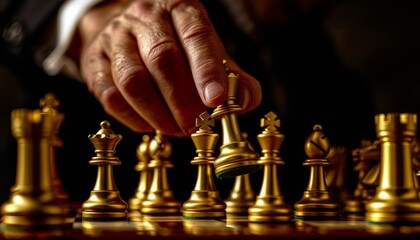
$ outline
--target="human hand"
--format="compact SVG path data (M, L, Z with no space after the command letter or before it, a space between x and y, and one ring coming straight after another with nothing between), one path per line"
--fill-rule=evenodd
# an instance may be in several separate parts
M215 107L223 103L227 95L227 74L222 61L227 60L229 69L240 76L237 94L238 103L244 107L244 112L252 110L260 103L262 96L259 82L244 71L230 58L216 32L204 8L198 0L147 0L125 1L109 0L91 9L82 19L79 25L80 43L80 68L82 77L89 89L103 106L106 112L135 132L152 132L158 129L164 134L175 136L188 136L195 131L195 119L208 107Z

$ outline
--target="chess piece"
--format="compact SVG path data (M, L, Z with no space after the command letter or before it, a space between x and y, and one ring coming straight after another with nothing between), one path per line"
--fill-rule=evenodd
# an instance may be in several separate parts
M260 192L257 197L254 205L249 208L248 213L249 213L248 218L250 222L287 222L291 220L291 210L289 205L284 201L278 181L277 165L283 165L284 163L283 159L278 156L280 147L284 139L284 135L280 134L277 130L280 125L280 121L275 113L270 112L264 116L266 117L261 119L261 127L266 127L257 137L262 149L262 155L257 163L264 165L263 183Z
M417 141L413 141L413 167L415 171L416 181L415 180L416 186L416 188L420 190L420 145L418 141L416 140Z
M120 194L115 183L113 173L113 165L120 165L121 163L118 157L114 156L116 146L122 138L122 136L113 132L109 121L102 121L100 125L101 129L95 134L90 134L88 137L94 146L96 155L89 162L90 165L97 165L97 177L95 185L88 199L82 205L82 221L127 221L127 203L121 199Z
M51 228L58 229L69 226L67 219L69 209L57 195L53 183L51 152L53 147L53 141L56 133L58 121L55 115L48 111L43 112L39 109L34 110L24 109L16 109L11 112L12 132L17 141L17 162L16 183L11 189L10 199L1 205L2 222L6 228L32 230L50 229Z
M222 124L223 139L223 143L220 149L220 153L214 164L216 177L222 179L224 178L235 177L239 175L252 173L261 169L263 167L256 163L259 156L256 152L249 148L249 144L243 139L237 120L236 114L244 109L236 103L236 93L239 77L239 76L231 72L228 76L229 85L228 90L228 96L224 104L218 106L213 112L211 116L214 119L220 119Z
M358 181L352 196L349 196L345 202L344 211L347 219L354 220L365 220L365 204L374 197L379 181L380 157L379 141L375 141L363 140L361 143L361 147L352 151L352 159L356 164L354 169L358 174Z
M133 197L129 199L129 209L131 212L134 211L141 212L141 203L146 197L152 181L152 172L148 165L151 160L151 157L149 153L149 150L151 139L149 135L143 135L142 140L137 149L136 154L138 161L135 167L136 171L140 172L140 177L138 186L135 193Z
M366 204L366 221L369 223L388 223L392 224L413 223L419 224L420 220L420 203L419 192L415 185L412 150L413 142L416 137L417 127L417 115L412 113L388 113L386 114L379 114L375 116L376 133L380 143L381 158L380 179L374 198Z
M168 160L172 152L172 146L166 137L161 134L159 130L156 130L156 133L149 146L149 153L151 157L151 161L149 163L148 168L152 169L153 173L153 179L150 188L146 197L141 203L141 213L145 215L176 215L180 214L180 207L178 201L174 197L167 178L167 169L173 167L173 164Z
M330 149L330 144L329 140L322 131L322 125L315 125L313 128L313 133L305 140L305 152L308 157L302 165L310 167L310 176L308 185L301 200L295 203L294 207L295 209L295 219L300 220L319 220L334 219L339 217L339 205L332 197L329 191L326 183L324 167L330 164L329 160L325 158L328 154Z
M328 155L325 157L330 161L330 165L325 166L326 178L325 176L327 186L334 199L341 205L339 206L344 206L345 200L348 198L349 194L347 190L344 185L346 177L346 164L348 157L348 150L343 146L331 146Z
M61 200L64 204L68 206L69 196L62 186L62 182L59 176L56 164L55 152L55 148L63 147L63 142L59 135L59 130L64 119L64 114L59 112L57 109L59 107L60 103L56 96L52 93L47 93L40 101L40 107L42 108L42 112L49 112L56 120L54 135L53 135L50 160L51 169L52 173L52 183L56 193L57 198Z
M244 174L235 177L233 188L225 202L227 206L226 209L227 215L232 216L244 216L248 215L248 210L255 202L255 195L251 187L250 174Z
M189 200L185 201L183 205L183 219L222 219L226 218L226 203L220 199L219 194L215 186L213 178L213 165L215 158L213 155L215 145L219 137L218 135L212 131L211 126L214 126L214 121L207 112L203 112L196 120L196 126L200 128L197 132L191 135L192 140L196 148L197 155L190 163L194 165L198 165L198 173L195 187L191 194Z
M235 177L233 188L228 197L225 201L226 205L227 205L226 210L227 215L234 216L247 216L249 207L251 207L255 202L255 195L251 185L251 181L250 174L244 174ZM254 150L252 146L247 139L248 136L247 133L243 132L242 135L245 141L247 141L251 149Z

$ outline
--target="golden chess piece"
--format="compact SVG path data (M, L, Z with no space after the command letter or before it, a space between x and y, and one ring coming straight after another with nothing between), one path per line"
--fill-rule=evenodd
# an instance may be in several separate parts
M419 192L415 184L415 179L413 167L413 160L412 151L413 142L416 138L417 126L417 115L412 113L387 113L385 114L379 114L375 116L376 133L380 143L381 160L380 177L379 184L376 190L376 193L373 199L366 203L366 222L371 223L388 223L393 224L414 223L418 224L420 221L420 203Z
M352 153L352 160L356 163L354 170L358 172L358 179L356 187L351 196L349 196L345 202L344 211L347 219L352 220L365 220L365 204L374 197L379 180L380 158L380 150L379 141L375 141L363 140L361 143L361 147L353 150Z
M57 195L53 183L51 152L53 143L57 128L56 126L58 122L55 115L48 111L43 112L39 109L35 110L23 109L17 109L12 111L11 116L11 126L13 135L17 141L17 162L16 183L11 189L10 199L1 205L2 222L6 229L22 229L29 230L58 229L69 226L68 218L69 209Z
M249 144L244 140L240 130L236 115L236 114L244 109L236 103L236 92L239 80L239 76L231 72L228 75L228 96L224 104L218 106L213 112L211 116L214 119L220 119L222 124L223 139L223 143L220 149L220 153L214 164L216 177L221 178L219 179L226 178L235 177L239 175L252 173L261 169L263 167L257 163L259 156L256 152L249 148Z
M236 176L234 181L233 188L225 202L227 206L226 209L227 215L234 216L247 216L249 207L251 207L255 202L255 197L256 197L251 185L251 181L250 174L245 174ZM245 141L247 141L251 149L254 150L252 146L247 139L248 137L247 133L243 132L242 135Z
M141 213L145 215L176 215L180 214L180 209L179 202L174 197L167 178L167 169L173 167L173 164L168 160L172 152L172 146L167 138L161 134L160 130L156 130L156 134L150 143L149 149L149 153L152 158L147 167L153 170L153 177L150 188L145 199L141 203Z
M349 193L345 187L346 171L346 164L348 157L348 150L343 146L331 146L328 155L325 157L330 161L330 165L325 166L326 178L325 176L327 186L334 199L341 205L339 206L344 206L345 200L349 197Z
M136 171L140 172L140 177L138 186L135 193L133 197L129 199L129 210L132 211L141 212L141 202L147 197L148 189L150 188L152 180L152 176L153 172L151 170L148 165L151 160L151 156L150 155L149 150L151 139L149 135L143 135L142 141L137 148L136 154L138 161L135 167Z
M420 145L418 141L416 140L417 141L413 141L413 167L415 171L416 181L415 180L416 186L416 188L420 190Z
M191 194L191 198L183 203L183 219L222 219L226 218L226 203L220 199L219 194L215 186L213 178L213 165L215 158L213 156L214 148L219 137L218 135L212 131L211 126L214 126L214 121L207 112L203 112L196 120L196 126L200 128L197 132L191 135L192 140L197 149L196 151L197 155L190 163L194 165L198 165L198 173L195 187Z
M113 165L120 165L121 163L118 157L114 156L116 146L122 138L122 136L113 132L109 121L102 121L100 125L101 129L95 134L90 134L88 137L94 146L96 155L89 162L90 165L97 165L98 168L96 182L90 196L82 205L82 221L127 221L127 203L121 199L119 190L117 188L114 180L113 171Z
M61 200L64 204L69 205L69 196L62 186L62 182L59 176L56 164L55 152L55 148L63 147L63 142L58 133L64 119L64 114L59 112L57 109L59 107L60 103L57 97L52 93L47 93L40 101L40 107L42 108L42 112L48 112L53 115L56 120L55 129L52 142L50 161L53 180L53 186L56 192L57 198Z
M252 189L251 183L250 174L244 174L235 177L233 188L225 202L227 206L226 209L227 215L232 216L244 216L248 215L248 210L255 202L255 195Z
M277 129L280 125L280 121L274 112L270 112L261 119L261 127L266 127L257 137L261 147L263 156L261 156L258 163L264 165L263 183L259 194L256 199L255 204L248 209L248 220L251 222L287 222L291 220L291 208L284 200L278 181L277 165L284 165L284 160L278 156L280 148L284 139L284 135L280 134Z
M332 197L329 191L326 183L324 167L330 164L329 160L325 158L328 154L330 149L330 144L329 140L322 131L322 125L315 125L313 128L313 133L306 139L304 148L305 152L308 157L302 165L310 167L310 176L308 185L301 200L300 200L294 204L295 211L294 215L296 220L317 220L334 219L339 217L339 205Z

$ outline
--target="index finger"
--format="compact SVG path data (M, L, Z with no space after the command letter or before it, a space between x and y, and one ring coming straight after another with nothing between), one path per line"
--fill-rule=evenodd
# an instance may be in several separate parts
M199 94L204 104L209 107L214 107L223 103L227 95L227 74L225 68L222 63L223 59L227 58L225 49L220 41L203 5L198 1L184 1L174 0L168 2L167 6L172 18L175 31L176 31L189 63L194 80Z

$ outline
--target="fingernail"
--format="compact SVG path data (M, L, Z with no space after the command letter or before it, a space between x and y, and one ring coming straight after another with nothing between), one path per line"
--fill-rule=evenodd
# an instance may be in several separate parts
M211 101L217 98L224 93L224 87L218 82L214 81L209 83L205 86L204 93L204 97L206 101Z

